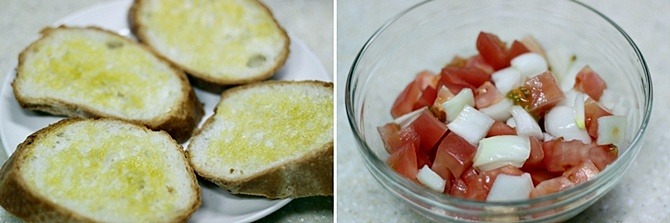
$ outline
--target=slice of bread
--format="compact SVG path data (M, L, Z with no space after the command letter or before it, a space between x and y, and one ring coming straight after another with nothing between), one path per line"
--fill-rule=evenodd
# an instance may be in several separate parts
M89 117L112 117L143 124L154 130L164 130L179 141L187 140L204 114L203 109L184 73L153 53L146 47L112 32L94 27L81 28L61 26L57 28L47 28L41 31L42 37L30 45L20 54L17 75L12 84L16 99L23 108L37 110L59 115Z
M270 78L284 63L289 53L289 38L284 29L277 23L270 10L260 2L255 0L197 1L187 0L135 0L129 12L129 18L132 30L142 43L146 44L184 70L193 78L196 83L207 89L216 89L216 86L242 84L260 81Z
M195 134L191 139L186 153L190 163L198 175L233 193L265 196L269 198L292 198L319 195L333 195L333 84L317 81L268 81L232 88L223 92L221 100L217 106L215 112Z
M32 134L23 142L5 163L0 171L0 205L9 212L29 222L183 222L200 206L200 190L194 172L188 164L181 146L166 133L153 131L143 126L115 119L93 119L72 118L59 121Z

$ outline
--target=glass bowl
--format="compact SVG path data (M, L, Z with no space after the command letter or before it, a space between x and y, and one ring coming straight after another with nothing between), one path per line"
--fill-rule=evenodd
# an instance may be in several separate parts
M552 222L565 220L574 216L591 205L614 187L634 160L641 148L646 127L650 117L652 101L652 84L645 60L636 45L622 29L604 15L582 3L574 1L476 1L442 0L422 2L404 11L386 23L366 42L353 63L346 83L345 100L348 118L366 166L381 185L414 210L434 221L463 221L467 222L488 221ZM419 71L427 69L437 71L456 55L467 56L476 54L475 40L481 30L497 35L506 42L532 34L546 50L562 45L567 47L602 76L608 86L628 100L633 108L628 116L630 128L626 135L627 142L619 148L619 157L593 179L566 190L543 197L518 202L482 202L460 199L431 191L400 176L384 163L388 156L376 128L392 120L390 110L395 98Z

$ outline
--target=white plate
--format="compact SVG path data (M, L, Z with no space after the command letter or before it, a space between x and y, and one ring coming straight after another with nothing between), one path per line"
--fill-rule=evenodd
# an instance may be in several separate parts
M202 192L202 205L193 215L189 222L247 222L259 219L277 210L288 203L291 199L273 200L250 196L236 196L205 182L201 182ZM11 82L17 74L12 70L7 76L3 84L0 94L0 138L3 147L8 156L12 154L17 146L30 134L63 118L39 114L23 110L16 101L11 87ZM56 22L55 26L62 24L73 26L82 26L93 25L102 27L132 38L127 21L127 12L132 0L123 0L104 3L76 12ZM290 54L284 66L275 75L272 79L289 80L305 80L310 79L332 81L332 77L327 72L317 57L298 39L291 37ZM219 100L219 95L195 89L196 94L204 106L206 112L203 121L212 114L215 106Z

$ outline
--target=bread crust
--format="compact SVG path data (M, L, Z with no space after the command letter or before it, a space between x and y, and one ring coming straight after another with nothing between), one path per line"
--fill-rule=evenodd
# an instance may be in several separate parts
M235 194L244 194L262 196L272 199L295 198L311 196L328 196L333 195L333 158L334 140L332 139L319 147L296 159L288 161L281 165L268 168L260 172L238 180L229 180L215 174L210 174L198 167L200 166L191 159L192 148L189 147L186 152L187 159L198 175ZM262 85L284 85L305 84L328 88L332 92L334 84L326 82L309 80L311 81L268 81L259 83L240 86L230 89L222 93L221 102L229 95L239 91L256 87ZM197 138L206 129L215 122L213 118L209 118L202 127L197 130L194 134L193 139Z
M284 48L279 56L277 61L272 68L245 79L233 79L225 77L214 78L206 73L200 72L188 67L175 62L165 55L161 54L158 50L154 50L154 52L164 58L165 58L177 67L186 72L189 76L194 86L213 92L220 92L226 87L224 86L247 84L262 81L270 78L283 66L287 59L290 52L290 39L284 28L278 23L271 10L264 4L260 1L256 0L252 0L268 13L274 22L279 28L283 41ZM147 33L148 27L140 22L140 12L143 6L144 7L147 0L134 0L132 5L129 10L128 19L131 30L138 38L138 41L146 45L150 48L155 49L155 47L148 37Z
M61 126L90 119L75 117L61 120L42 129L28 136L26 140L19 145L16 150L5 163L0 170L0 205L6 210L16 216L28 222L96 222L95 220L88 218L70 210L51 201L32 190L27 185L25 180L20 173L22 164L27 158L25 154L33 142L40 137L46 137L53 132L59 129ZM192 185L191 189L196 191L196 195L195 202L185 211L169 222L186 222L189 217L194 213L201 203L201 192L196 180L193 170L185 159L183 165L187 168L187 172L192 176ZM184 151L180 145L173 141L177 148L178 152L185 157ZM96 120L107 121L120 121L120 120L105 118L96 119ZM130 123L141 128L151 131L143 125ZM158 134L168 134L162 131Z
M114 32L98 27L92 26L81 28L70 27L62 25L56 28L46 28L41 31L41 38L31 44L19 54L19 59L16 71L16 76L12 84L14 95L21 107L25 109L43 111L51 114L60 115L71 117L82 117L86 118L109 117L144 125L154 130L164 130L179 142L184 142L189 138L204 114L204 110L202 105L196 96L184 72L162 57L154 52L151 48L128 39ZM86 29L99 31L122 38L127 43L140 47L155 56L162 62L169 66L173 72L178 76L182 86L181 91L184 99L176 108L172 108L169 112L149 120L139 120L107 114L103 111L96 110L85 104L74 104L61 100L50 98L24 98L15 83L22 76L22 72L26 56L32 52L36 48L39 41L46 38L58 29Z

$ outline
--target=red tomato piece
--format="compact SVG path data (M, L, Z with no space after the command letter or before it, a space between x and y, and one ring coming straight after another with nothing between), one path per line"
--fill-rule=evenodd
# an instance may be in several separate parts
M486 136L487 137L502 135L516 135L516 130L505 123L500 121L496 120L492 126L489 130Z
M418 173L417 157L416 153L416 149L412 143L405 144L399 149L390 155L390 156L387 160L387 164L394 170L399 174L408 179L417 182L416 177Z
M427 87L431 86L435 89L439 80L439 76L434 74L429 71L423 71L418 73L414 80L405 87L405 88L395 100L391 110L391 114L394 119L412 111L413 111L415 103L421 98L423 92Z
M606 87L604 80L595 72L588 66L583 67L578 73L576 77L574 88L580 91L585 93L598 102L601 96L602 96L603 92Z
M523 174L523 170L522 172L519 168L509 165L507 165L502 167L487 171L484 171L479 174L479 178L484 182L488 189L489 188L490 188L499 174L503 174L510 175L519 176Z
M389 154L393 153L407 143L412 143L416 147L420 147L420 137L414 129L410 127L406 127L401 129L399 125L393 122L392 122L382 126L378 127L378 132L379 132L383 142L386 149Z
M544 181L540 183L532 190L531 189L530 198L535 198L551 194L556 192L561 191L574 186L574 183L570 181L567 177L561 176Z
M431 150L440 140L446 133L447 129L446 125L435 117L430 111L426 109L408 126L413 128L419 136L420 140L420 145L418 148L423 154L428 154Z
M467 59L464 66L467 67L475 68L479 69L483 71L490 76L491 74L495 72L495 71L492 66L485 61L480 55L476 55Z
M487 81L480 86L480 87L476 89L475 94L475 108L479 109L488 107L498 102L504 98L504 96L495 86L495 85L488 81Z
M507 54L506 43L502 42L496 35L489 33L484 32L480 32L477 39L476 43L476 47L479 53L483 58L486 62L492 66L494 70L498 70L510 66L509 60Z
M452 175L458 179L466 169L472 166L473 159L476 151L476 148L459 136L452 132L450 132L441 141L437 149L436 155L432 169L437 173L444 178L449 175Z
M448 192L449 195L460 198L467 198L468 185L466 184L465 180L464 180L460 178L456 178L453 183L451 187Z
M543 143L544 161L546 169L551 172L562 172L569 168L580 164L581 162L589 159L589 152L591 145L585 144L578 140L564 141L563 138L559 138Z
M541 141L534 137L529 137L531 148L530 155L528 159L526 161L523 166L523 168L532 168L536 169L541 167L545 163L543 163L545 155L543 149L543 145Z
M427 86L429 87L425 88L421 95L421 96L413 106L413 110L428 106L428 107L432 106L437 96L437 90L431 86Z
M524 85L528 90L530 95L530 99L528 107L526 108L531 114L538 115L543 115L547 111L553 107L565 98L565 96L563 92L557 83L553 75L550 71L546 71L527 80Z
M534 169L526 170L525 168L521 168L525 171L530 174L534 185L536 186L540 183L547 180L560 176L561 176L561 173L556 173L550 172L543 168L541 169Z
M472 178L466 179L467 188L467 192L465 196L465 198L469 199L470 200L481 201L485 201L488 194L490 190L490 185L487 185L485 177L476 177Z
M576 184L582 183L587 181L595 177L600 171L591 160L586 160L580 164L572 167L564 172L563 176L568 178L572 182Z
M488 74L484 71L478 68L470 67L457 68L451 67L442 68L441 75L453 75L457 77L469 85L476 87L481 86L485 82L490 80L490 74Z
M615 147L607 145L608 146L599 146L595 145L597 146L593 146L590 148L589 155L590 159L598 169L598 170L603 171L607 165L611 164L613 162L617 159L618 155L618 151Z
M612 114L600 105L600 103L589 98L585 102L584 108L585 114L585 123L587 131L592 138L597 138L597 134L598 124L597 119L604 116L608 116Z
M531 52L524 44L520 42L515 40L512 44L508 52L508 60L510 61L516 57L525 53Z
M448 88L454 95L459 93L463 88L468 88L475 89L476 87L463 80L459 77L457 76L452 73L448 72L448 68L443 68L441 73L440 74L440 79L438 85L439 86L444 86Z

